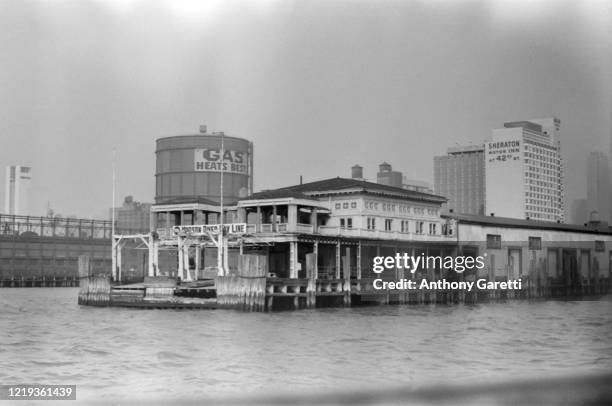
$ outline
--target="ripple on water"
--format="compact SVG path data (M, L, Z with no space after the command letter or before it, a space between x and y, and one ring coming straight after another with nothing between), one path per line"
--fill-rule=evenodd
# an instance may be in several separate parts
M0 380L26 381L33 378L61 383L79 384L85 396L107 399L124 395L132 397L135 389L156 397L167 396L170 390L187 397L199 397L235 393L237 385L245 392L287 390L306 391L312 387L337 389L353 385L378 387L389 383L423 385L442 380L449 382L490 377L511 378L612 369L612 301L590 302L517 302L472 306L383 306L258 314L227 311L139 311L115 308L83 308L75 304L78 289L5 289L0 297L0 308L4 309L0 322L0 337Z

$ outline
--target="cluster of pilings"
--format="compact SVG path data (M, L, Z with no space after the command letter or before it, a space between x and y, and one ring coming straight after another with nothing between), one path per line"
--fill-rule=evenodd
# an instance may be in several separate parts
M95 306L110 306L111 281L110 275L91 275L90 257L82 255L78 259L80 285L78 299L78 303Z
M218 307L223 308L232 308L250 311L261 311L265 310L267 266L267 257L259 255L241 255L237 275L219 276L215 277L215 283Z

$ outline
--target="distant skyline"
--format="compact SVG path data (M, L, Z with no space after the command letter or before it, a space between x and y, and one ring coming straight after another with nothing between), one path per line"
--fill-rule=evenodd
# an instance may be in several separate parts
M567 204L586 195L586 158L591 151L611 151L612 124L612 1L392 1L388 0L320 1L136 1L132 0L30 1L7 0L0 2L0 142L0 166L21 165L33 167L33 186L48 189L51 206L58 213L88 217L107 212L111 204L111 149L117 148L117 206L130 194L137 201L154 201L155 138L197 132L200 125L254 141L254 190L294 184L338 176L350 177L351 166L361 164L366 178L375 181L379 163L386 161L409 178L433 183L433 156L444 155L450 146L481 143L505 122L552 115L561 119L561 146L566 168Z

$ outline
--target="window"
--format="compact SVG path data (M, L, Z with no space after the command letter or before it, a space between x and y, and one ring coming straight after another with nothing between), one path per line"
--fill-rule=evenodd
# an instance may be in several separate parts
M371 217L368 217L367 220L367 229L370 230L375 230L376 226L375 225L375 218Z
M601 252L605 251L605 244L603 240L595 240L595 251Z
M350 218L340 218L340 227L343 228L352 228L352 218L348 217Z
M419 234L423 234L423 230L424 222L420 221L416 222L416 233Z
M335 205L335 209L339 210L340 208L341 210L341 203L336 203Z
M402 220L401 223L401 232L404 233L408 233L409 231L409 221L405 220Z
M429 226L429 234L432 235L433 235L437 234L437 224L435 223L430 223Z
M349 208L349 204L348 202L344 202L342 207L344 208L342 209L347 209Z
M490 249L501 249L501 235L487 234L487 248Z
M541 250L541 238L539 237L529 237L529 249L532 250Z
M392 219L385 219L385 230L387 231L391 231L392 229Z
M351 208L357 208L357 203L355 202L351 202Z

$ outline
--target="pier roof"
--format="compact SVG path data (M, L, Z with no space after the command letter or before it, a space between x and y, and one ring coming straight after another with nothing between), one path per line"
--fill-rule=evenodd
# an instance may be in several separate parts
M437 203L441 204L447 201L446 197L396 187L357 179L336 177L282 188L270 191L260 192L262 194L278 194L274 197L296 197L300 195L307 198L311 198L314 196L339 194L340 193L365 193L385 195L393 197L398 197L413 200ZM249 197L246 199L251 199L254 197ZM256 198L264 198L259 196Z
M271 199L286 198L307 199L311 199L311 197L303 193L289 189L282 188L282 189L265 190L260 192L255 193L247 197L239 200L252 200Z
M595 234L612 235L612 228L605 223L580 225L543 221L492 216L452 213L447 213L442 215L443 218L447 218L454 219L461 223L468 224L476 224L488 226L494 226L514 228L525 228L545 230L551 230L577 232Z

